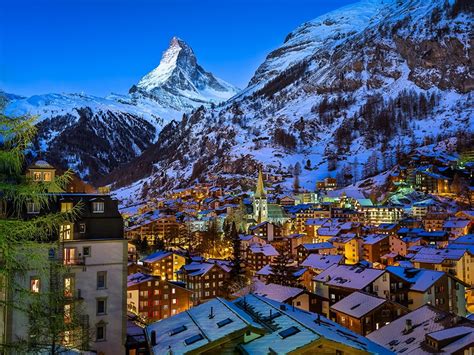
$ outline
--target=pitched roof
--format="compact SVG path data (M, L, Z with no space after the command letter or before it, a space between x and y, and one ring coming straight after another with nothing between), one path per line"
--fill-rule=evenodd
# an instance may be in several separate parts
M384 304L388 300L374 296L364 293L356 291L331 306L331 309L348 315L356 318L360 318Z
M264 245L258 244L254 244L249 247L249 248L251 252L255 254L260 253L264 254L266 256L275 256L279 255L279 254L275 248L272 245L268 244L262 244Z
M324 270L328 268L333 265L338 264L343 260L343 255L328 255L314 254L310 254L300 265L303 266L309 267L320 270Z
M357 265L333 265L312 279L316 281L323 282L325 285L342 287L357 290L362 290L385 273L384 270L370 268Z
M147 256L140 261L150 263L156 262L168 256L172 255L172 252L164 251L157 251Z
M319 315L301 310L267 298L253 294L249 294L232 302L218 298L214 299L178 314L151 324L145 328L147 339L151 338L152 331L156 338L156 345L150 347L153 354L198 352L204 346L221 339L233 333L244 332L249 329L263 335L247 342L243 342L238 345L246 353L258 354L273 351L280 353L286 353L293 352L313 342L323 338L360 350L375 354L392 354L388 350L345 328Z
M445 275L445 273L441 271L430 270L426 269L410 268L406 268L399 266L387 266L386 271L399 277L411 284L410 290L419 292L423 292L430 288L432 285Z
M425 346L425 338L426 334L431 334L444 329L449 328L456 316L440 310L430 305L425 305L397 319L377 330L367 335L367 338L397 353L412 354L431 354L434 352ZM408 319L412 322L411 330L406 331L406 325ZM453 353L444 351L442 353Z

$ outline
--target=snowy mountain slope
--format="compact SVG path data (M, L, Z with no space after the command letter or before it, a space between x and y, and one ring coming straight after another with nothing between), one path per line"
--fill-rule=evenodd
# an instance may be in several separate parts
M235 95L239 90L235 87L216 77L211 73L205 71L198 63L195 55L192 49L182 40L174 36L168 49L164 53L160 62L159 66L143 77L138 84L133 86L130 90L130 94L135 98L146 97L158 102L161 106L183 112L204 105L206 106L212 103L218 103L227 99Z
M472 10L459 10L459 0L448 5L442 0L364 0L304 24L289 35L283 46L273 51L259 68L246 89L218 109L200 109L159 137L158 142L132 163L141 167L128 175L111 174L107 180L124 189L132 183L137 197L188 184L195 178L210 180L254 175L257 167L262 164L270 172L284 176L292 176L296 163L303 167L299 180L304 187L313 189L316 181L329 175L338 177L341 183L349 183L393 165L396 151L412 149L428 140L438 141L462 132L473 133L473 92L474 87ZM283 184L289 189L292 181L291 177ZM146 187L140 191L138 180Z
M8 116L32 115L37 116L38 136L36 149L51 163L63 168L69 167L78 171L82 178L95 182L114 169L140 155L156 140L162 128L174 120L180 120L183 114L198 106L208 106L220 102L236 93L237 89L214 76L198 65L192 49L181 40L174 38L158 67L144 77L129 95L112 94L105 98L82 94L55 94L35 95L28 98L7 94L0 95L5 104L4 113Z

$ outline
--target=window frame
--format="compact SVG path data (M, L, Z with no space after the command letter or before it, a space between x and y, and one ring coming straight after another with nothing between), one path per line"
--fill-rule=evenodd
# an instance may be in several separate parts
M92 213L97 214L103 214L105 211L105 202L103 201L93 201L92 204ZM97 209L96 206L102 206L102 209Z
M107 289L107 271L98 271L96 275L96 289L99 290L103 290ZM103 282L103 286L99 286L99 275L104 276Z
M107 315L107 297L99 297L101 298L96 298L96 315L99 316ZM99 312L99 302L103 302L104 306L103 312Z

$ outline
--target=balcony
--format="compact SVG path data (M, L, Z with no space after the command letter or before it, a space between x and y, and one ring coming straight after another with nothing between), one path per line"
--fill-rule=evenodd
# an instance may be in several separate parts
M86 264L85 261L85 257L81 257L79 258L65 258L63 259L64 265L77 266L82 266Z

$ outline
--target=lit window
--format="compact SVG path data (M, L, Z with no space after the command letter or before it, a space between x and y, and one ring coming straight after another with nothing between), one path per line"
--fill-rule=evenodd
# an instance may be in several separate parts
M42 179L42 173L40 172L33 172L33 180L36 181L41 181Z
M177 299L172 299L172 304L176 304L177 303Z
M64 307L64 322L66 323L70 323L72 319L71 318L71 304L66 304Z
M92 206L93 208L93 213L104 213L105 208L104 206L104 202L93 202Z
M62 202L61 205L61 212L68 212L72 210L73 208L73 203L71 202Z
M64 278L64 296L67 297L72 297L74 288L73 287L73 278L70 276L68 276Z
M30 281L30 288L31 292L35 293L39 293L40 291L40 279L36 277L32 277Z
M51 172L44 172L43 175L43 180L49 182L53 179L52 178Z
M73 235L73 225L70 223L66 224L64 224L60 226L60 239L63 240L71 240Z

